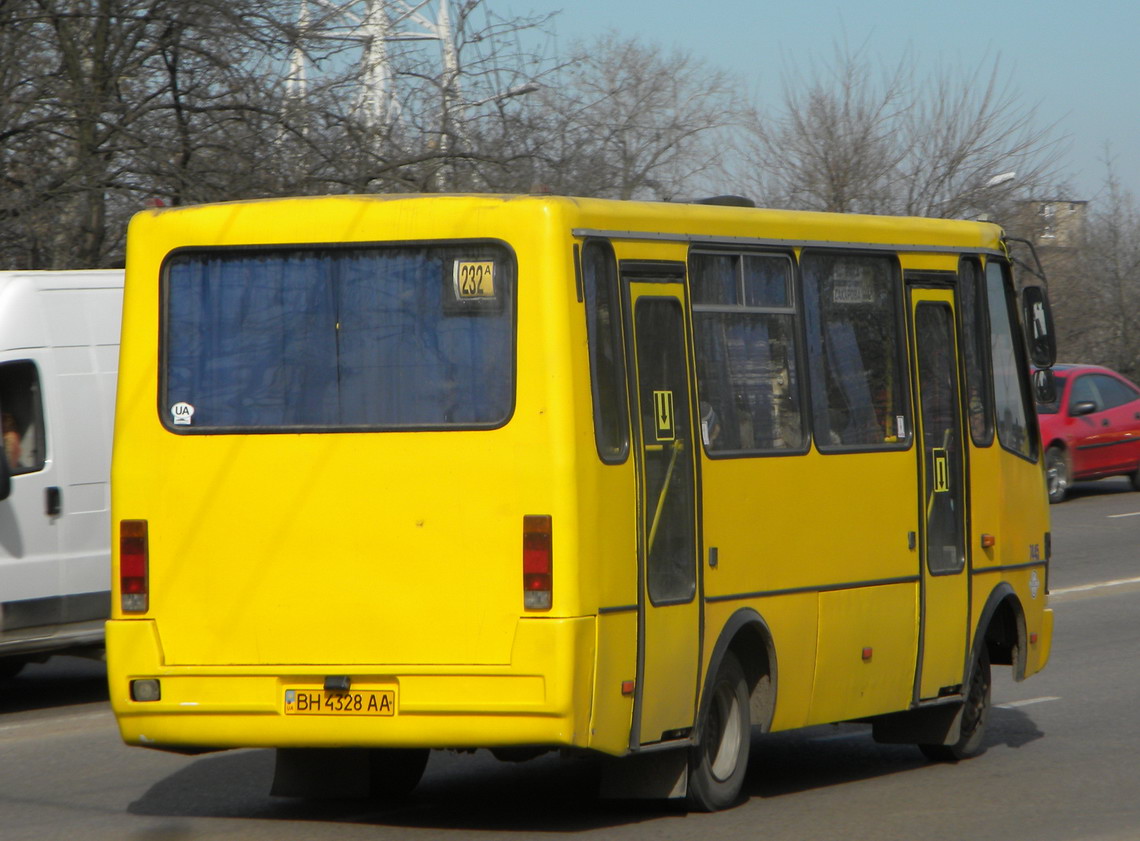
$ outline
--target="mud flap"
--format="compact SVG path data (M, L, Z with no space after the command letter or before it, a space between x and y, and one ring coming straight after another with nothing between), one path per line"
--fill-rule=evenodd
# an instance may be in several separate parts
M321 799L361 798L369 796L371 781L369 753L368 749L330 748L278 748L276 752L275 772L270 794L274 796Z
M960 737L963 703L953 703L921 708L877 717L872 720L873 737L876 742L888 744L914 744L947 745L956 743Z
M662 799L683 798L687 795L689 749L680 748L632 755L609 761L603 765L600 786L600 797L608 799Z

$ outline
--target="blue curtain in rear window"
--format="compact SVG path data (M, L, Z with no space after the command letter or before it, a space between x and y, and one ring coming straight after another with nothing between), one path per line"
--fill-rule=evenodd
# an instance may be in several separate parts
M168 269L165 343L167 408L181 401L194 407L191 428L358 427L377 428L497 425L510 414L513 391L513 287L503 249L483 246L302 250L267 253L184 254L174 258ZM473 302L455 301L449 277L455 259L496 260L496 298Z

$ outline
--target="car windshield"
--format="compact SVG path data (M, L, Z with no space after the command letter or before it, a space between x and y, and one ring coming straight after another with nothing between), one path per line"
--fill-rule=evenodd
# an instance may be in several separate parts
M1055 373L1055 397L1053 401L1047 402L1037 402L1036 406L1038 414L1056 414L1059 410L1061 396L1064 390L1064 386L1066 377L1058 373Z

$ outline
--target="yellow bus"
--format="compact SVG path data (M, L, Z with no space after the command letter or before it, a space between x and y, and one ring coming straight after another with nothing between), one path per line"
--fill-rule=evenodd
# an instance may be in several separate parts
M712 203L642 203L545 196L301 197L145 211L130 226L112 481L114 608L106 633L111 701L126 743L180 752L256 747L277 749L275 794L403 794L418 783L431 749L490 749L504 759L552 749L601 756L610 793L686 798L694 809L719 809L739 799L752 734L841 721L870 722L878 740L918 744L929 757L954 760L983 750L993 664L1008 665L1019 681L1046 665L1053 623L1047 604L1050 525L1021 315L1003 230L990 223L777 211Z

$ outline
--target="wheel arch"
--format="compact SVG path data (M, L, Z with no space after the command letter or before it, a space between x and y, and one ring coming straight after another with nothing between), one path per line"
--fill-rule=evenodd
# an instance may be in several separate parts
M713 683L726 653L730 651L735 655L745 673L750 699L750 719L753 726L759 726L763 732L768 732L774 715L777 680L777 660L771 632L767 624L758 612L751 608L741 608L731 615L720 631L710 659L708 669L704 677L696 721L696 742L700 740L700 723L704 721Z
M971 657L971 665L976 659L979 647L985 645L991 664L1011 666L1014 679L1021 682L1025 676L1027 657L1027 637L1025 613L1019 597L1013 587L1008 582L1002 581L992 590L980 614Z
M1070 481L1073 476L1073 448L1070 441L1062 437L1053 437L1048 442L1044 442L1040 452L1042 453L1042 464L1045 465L1045 460L1044 456L1051 450L1055 450L1059 452L1064 462L1069 473Z

